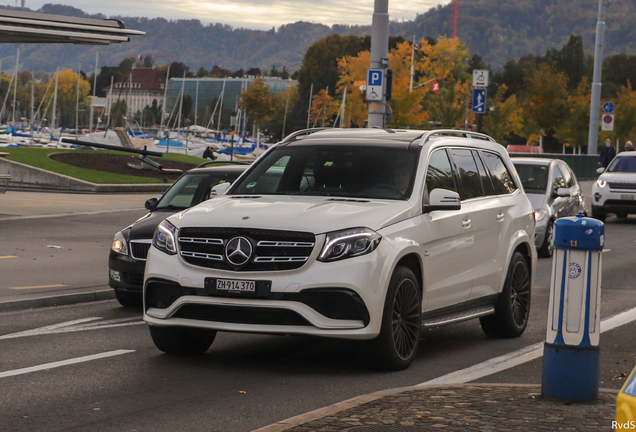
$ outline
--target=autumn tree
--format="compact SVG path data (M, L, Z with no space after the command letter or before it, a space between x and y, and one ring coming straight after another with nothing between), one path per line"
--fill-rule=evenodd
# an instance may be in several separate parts
M633 136L636 132L636 91L632 89L632 84L628 81L627 86L621 88L621 90L618 94L617 99L615 119L615 129L616 137L623 143L631 137L634 142Z
M504 83L499 88L495 96L491 98L490 109L483 120L483 131L499 142L505 142L508 137L513 134L519 134L522 129L522 119L523 117L522 108L517 99L516 95L505 98L508 88Z
M591 91L590 84L586 76L582 78L579 84L567 98L567 112L562 120L556 130L555 137L564 143L568 143L573 148L586 146L588 140Z
M244 110L249 118L254 121L256 130L259 131L260 125L272 115L274 111L271 98L271 89L268 87L264 78L260 77L252 81L249 85L246 90L242 90L238 105L239 109Z
M339 104L331 97L324 88L312 97L312 101L310 115L310 127L322 127L331 125L336 114L337 113Z

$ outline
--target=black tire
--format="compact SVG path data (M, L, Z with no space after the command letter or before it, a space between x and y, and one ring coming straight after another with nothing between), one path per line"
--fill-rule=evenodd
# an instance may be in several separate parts
M618 212L617 211L616 216L621 219L626 219L628 215L627 212Z
M606 214L601 212L600 210L596 210L594 206L592 206L592 218L594 218L602 222L604 222L606 218Z
M554 235L554 223L551 219L546 227L546 231L543 243L541 247L538 251L540 257L548 258L552 257L554 249L554 241L553 243Z
M216 336L217 331L196 328L180 327L159 327L150 325L149 328L152 339L158 349L168 354L177 355L199 355L205 353L210 347Z
M122 306L127 307L131 307L138 308L142 306L142 292L137 293L133 292L125 291L119 289L115 289L115 294L118 301Z
M398 266L391 277L383 311L382 324L380 333L373 343L374 352L381 368L389 370L403 370L409 366L417 354L421 331L421 290L417 279L411 270L405 267Z
M481 327L485 334L490 337L518 337L524 332L528 322L530 309L531 289L530 270L526 259L520 252L515 252L511 260L504 286L495 306L495 314L480 318Z

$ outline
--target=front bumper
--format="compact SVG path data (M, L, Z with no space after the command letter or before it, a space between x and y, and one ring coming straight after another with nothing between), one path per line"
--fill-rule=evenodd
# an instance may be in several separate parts
M604 188L600 188L595 184L592 191L592 205L595 211L595 212L603 214L610 213L617 213L636 214L636 191L633 189L625 189L613 188L608 185Z
M388 254L396 249L382 241L377 249L368 255L327 263L315 261L321 247L315 247L307 263L297 270L260 272L238 272L197 267L186 263L177 255L170 256L154 248L150 250L146 267L144 293L144 319L149 325L197 327L222 331L261 333L311 335L355 339L371 339L379 334L386 290L391 272L383 264L389 261ZM229 296L210 295L205 289L205 279L210 277L262 281L271 281L270 293L264 298L249 297L242 294Z
M145 260L138 260L127 255L119 254L111 250L109 256L109 286L115 289L131 292L142 293L143 289L143 281L146 264ZM120 280L115 280L116 276Z

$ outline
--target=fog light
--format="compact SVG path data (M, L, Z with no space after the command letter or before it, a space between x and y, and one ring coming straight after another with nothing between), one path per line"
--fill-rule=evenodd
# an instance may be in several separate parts
M594 194L595 201L598 202L601 198L602 197L600 193L599 194L598 192Z
M109 274L111 279L117 282L121 282L121 276L120 272L110 269L109 270Z

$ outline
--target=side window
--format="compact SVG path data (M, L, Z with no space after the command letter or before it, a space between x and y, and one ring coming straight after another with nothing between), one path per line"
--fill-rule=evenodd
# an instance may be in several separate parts
M435 151L430 155L426 178L426 186L428 193L437 188L445 189L457 192L450 161L447 154L446 150L440 149Z
M566 188L567 186L565 179L558 166L555 165L553 170L552 177L552 191L555 192L560 188Z
M570 170L566 165L560 165L560 168L564 177L565 183L567 188L573 187L575 183L573 174Z
M486 196L496 195L495 192L492 181L485 167L478 151L473 150L473 155L477 164L482 182L483 189Z
M491 175L494 189L496 194L508 194L513 192L517 189L517 185L515 184L512 176L508 169L499 155L489 152L482 152L484 162Z
M451 154L458 170L460 196L462 200L484 196L479 172L471 151L468 149L451 149Z

